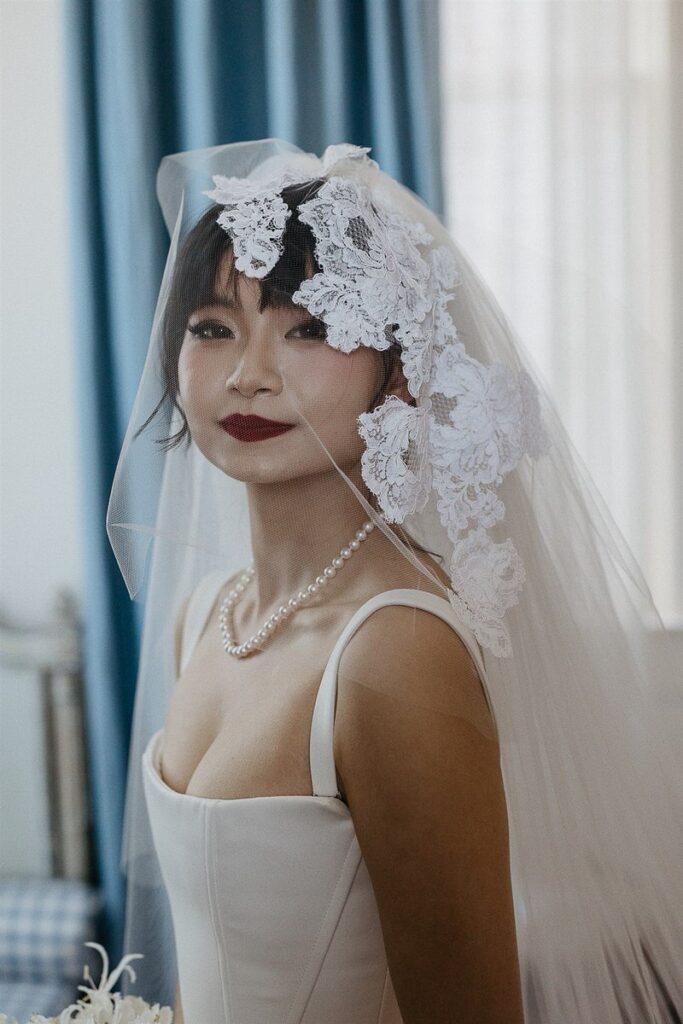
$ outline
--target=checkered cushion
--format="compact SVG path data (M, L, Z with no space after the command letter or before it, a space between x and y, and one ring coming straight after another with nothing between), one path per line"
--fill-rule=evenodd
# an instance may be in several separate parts
M0 1011L22 1024L29 1020L31 1014L37 1013L46 1016L55 1016L80 995L73 986L56 983L0 982Z
M82 882L62 879L0 879L0 981L31 982L61 984L72 982L76 985L82 980L84 964L94 952L84 947L84 942L96 939L96 917L101 904L96 890ZM0 1002L3 1012L8 1012Z

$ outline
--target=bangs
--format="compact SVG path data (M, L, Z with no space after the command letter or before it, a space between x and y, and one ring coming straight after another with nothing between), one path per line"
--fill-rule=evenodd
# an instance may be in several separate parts
M203 215L187 236L181 248L174 274L167 310L167 328L173 335L182 329L183 334L190 315L196 309L212 303L216 297L228 298L237 303L237 279L242 272L235 268L232 238L216 221L221 208L214 204ZM315 239L310 228L298 219L298 204L315 195L323 181L300 184L283 189L281 195L291 212L282 239L283 251L277 263L264 278L247 278L258 283L260 291L260 313L269 308L281 308L295 305L291 298L303 281L315 275L321 269L315 257Z

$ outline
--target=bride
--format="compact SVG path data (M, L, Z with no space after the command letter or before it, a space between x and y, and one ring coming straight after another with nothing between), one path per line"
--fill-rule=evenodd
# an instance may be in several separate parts
M633 731L631 715L644 709L634 623L622 624L605 525L595 519L547 399L533 382L498 308L436 218L357 146L330 146L320 159L274 139L165 158L158 186L172 241L147 360L112 491L107 528L132 595L140 590L153 537L129 782L124 859L129 881L128 951L145 953L140 980L154 1000L175 989L175 1019L194 1024L369 1024L665 1021L683 993L674 958L675 919L669 910L681 818L667 818L674 791L659 774L659 796L647 789L661 765ZM649 822L667 835L637 840L631 826ZM573 589L567 563L586 574Z

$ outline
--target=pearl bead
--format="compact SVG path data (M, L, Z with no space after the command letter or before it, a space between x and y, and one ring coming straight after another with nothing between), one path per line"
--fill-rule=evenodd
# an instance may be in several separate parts
M222 602L219 611L219 623L223 647L227 654L241 658L261 649L264 642L268 639L281 623L291 616L298 608L316 594L320 588L326 586L367 537L374 528L372 521L368 521L357 531L355 535L314 581L283 604L267 619L256 633L241 644L235 642L228 626L233 606L237 604L250 581L255 576L255 567L252 562Z

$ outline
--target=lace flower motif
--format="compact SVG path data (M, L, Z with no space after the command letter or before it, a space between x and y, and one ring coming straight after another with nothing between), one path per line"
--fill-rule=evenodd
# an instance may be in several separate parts
M483 528L477 528L455 544L450 564L450 574L455 593L449 595L451 604L462 616L482 645L490 649L496 657L509 657L512 653L509 633L503 622L503 617L508 609L518 603L518 595L525 581L526 575L522 561L511 539L496 544Z
M389 395L377 409L370 413L363 413L358 417L359 433L366 444L366 451L362 454L361 467L363 478L371 491L378 497L380 506L388 522L402 522L405 517L423 508L428 498L431 485L430 461L424 457L428 431L428 418L425 410L411 407L394 395ZM411 459L413 452L417 457Z
M291 300L305 307L313 315L324 319L328 329L327 343L341 351L348 352L362 345L382 350L388 348L392 340L392 323L421 323L432 305L428 294L429 266L418 250L417 244L426 245L432 238L422 226L406 220L376 197L372 198L366 186L342 177L331 177L314 197L299 205L299 219L311 228L316 240L316 258L323 271L302 282Z
M280 174L264 181L217 175L213 176L214 190L202 192L216 203L225 207L217 219L218 223L233 239L236 268L248 277L264 278L276 264L283 251L282 237L291 212L279 193L285 187L317 174L324 176L338 163L345 160L359 160L376 169L377 163L367 158L370 147L361 147L350 144L329 145L320 159L307 160L307 171L303 166L298 170L293 166Z
M429 380L434 353L442 348L457 346L457 351L465 351L458 341L456 328L446 306L452 297L451 291L459 281L454 259L444 246L429 251L426 257L430 270L426 295L427 311L421 320L405 320L396 325L394 336L401 346L401 359L410 395L419 399L423 387Z
M450 600L466 619L480 642L502 658L511 655L510 636L503 622L505 611L516 603L525 579L524 568L511 540L496 545L486 531L504 518L506 508L494 488L515 468L526 453L536 458L547 449L547 437L541 423L537 390L525 370L516 375L509 367L496 363L486 366L466 354L461 344L445 347L433 360L429 389L431 403L441 410L440 422L434 416L430 433L434 484L439 515L453 545L450 574L455 592Z
M217 218L218 224L229 234L233 241L236 268L250 277L263 278L275 266L283 251L282 237L291 212L282 198L271 186L245 179L225 177L217 174L213 179L216 189L203 193L225 208Z
M502 364L484 365L453 346L437 354L432 367L431 392L457 401L450 414L448 426L435 426L434 435L439 464L448 467L453 474L467 483L478 485L497 483L517 465L525 450L522 393L514 373Z

